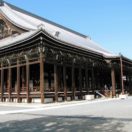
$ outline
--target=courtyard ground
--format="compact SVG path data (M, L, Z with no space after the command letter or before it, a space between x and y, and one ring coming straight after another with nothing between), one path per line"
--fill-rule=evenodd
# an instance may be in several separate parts
M4 103L0 103L0 132L132 132L132 97L123 100L119 99L106 100L84 101L77 101L60 103L48 104L44 105L38 104L26 104Z

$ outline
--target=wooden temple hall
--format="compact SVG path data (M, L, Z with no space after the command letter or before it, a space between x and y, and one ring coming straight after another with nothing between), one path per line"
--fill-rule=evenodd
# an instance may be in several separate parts
M102 96L111 97L116 97L120 94L126 94L124 93L132 94L132 60L127 58L122 55L116 55L104 49L89 38L89 37L67 28L45 19L21 9L3 1L0 1L0 102L25 102L29 103L34 102L39 102L43 103L56 102L85 99L85 95L94 95L95 98L98 98Z

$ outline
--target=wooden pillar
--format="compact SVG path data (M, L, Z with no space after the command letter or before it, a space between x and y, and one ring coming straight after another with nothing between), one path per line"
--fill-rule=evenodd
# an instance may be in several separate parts
M132 93L132 74L130 77L130 96Z
M21 80L22 78L22 85L21 92L23 92L24 91L25 93L25 83L26 77L25 79L25 74L26 70L25 72L25 67L22 67Z
M129 74L129 77L128 88L129 86L128 91L129 89L128 93L132 92L131 91L130 88L131 90L131 76Z
M122 57L120 55L120 64L121 76L121 82L122 94L124 94L124 87L123 74L123 68Z
M19 98L20 94L20 70L19 59L17 59L17 101L19 104L20 100L20 96Z
M44 103L44 58L42 50L40 53L40 84L41 98L41 103Z
M80 65L79 70L79 85L80 95L80 99L82 99L82 70Z
M92 66L92 90L94 95L95 89L95 79L94 72L94 68Z
M75 100L76 93L75 84L75 71L74 64L72 64L72 99Z
M116 95L116 87L115 76L115 72L113 64L111 67L111 75L112 87L112 96L115 97Z
M58 82L57 78L58 80L57 71L57 64L54 64L54 83L55 95L55 102L59 101L58 100L58 85L57 80Z
M2 93L1 88L1 68L0 71L0 101L1 99L1 91Z
M29 96L29 83L30 75L29 62L27 57L26 59L26 87L27 99L27 103L30 103Z
M12 86L11 81L11 68L9 64L8 73L8 93L9 103L11 100L11 84Z
M67 98L67 90L66 77L66 68L67 67L63 66L63 76L64 88L64 99L66 102Z
M3 103L3 94L4 82L4 71L2 63L1 66L1 100Z
M85 73L85 77L86 77L85 81L86 85L85 86L87 91L87 95L89 93L88 82L88 66L86 64Z

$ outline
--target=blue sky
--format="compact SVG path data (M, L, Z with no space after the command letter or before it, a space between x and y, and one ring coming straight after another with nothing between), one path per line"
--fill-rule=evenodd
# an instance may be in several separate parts
M89 36L95 41L101 45L101 46L110 51L117 54L122 53L123 55L132 59L132 1L130 0L4 0L10 3L20 7L26 10L36 14L62 25L72 29L76 31Z

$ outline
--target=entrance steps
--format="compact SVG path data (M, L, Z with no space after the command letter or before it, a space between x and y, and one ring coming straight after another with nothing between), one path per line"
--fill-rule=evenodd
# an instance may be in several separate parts
M107 97L102 94L97 90L94 92L99 95L103 98L105 98Z

